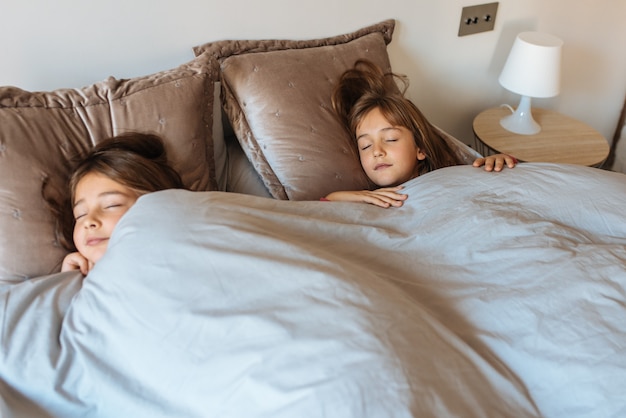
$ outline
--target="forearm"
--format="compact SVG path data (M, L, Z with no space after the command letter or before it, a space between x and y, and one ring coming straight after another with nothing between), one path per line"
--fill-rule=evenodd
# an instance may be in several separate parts
M385 208L402 206L404 200L406 200L408 196L397 192L403 188L401 185L396 187L384 188L371 191L372 190L352 191L339 191L328 194L323 200L332 201L355 202L368 203Z

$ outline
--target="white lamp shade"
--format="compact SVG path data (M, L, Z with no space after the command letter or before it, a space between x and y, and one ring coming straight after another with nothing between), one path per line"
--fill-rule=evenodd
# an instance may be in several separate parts
M500 85L510 91L524 96L542 98L557 96L560 90L561 56L561 49L563 42L558 38L548 34L537 32L523 32L518 34L499 78Z

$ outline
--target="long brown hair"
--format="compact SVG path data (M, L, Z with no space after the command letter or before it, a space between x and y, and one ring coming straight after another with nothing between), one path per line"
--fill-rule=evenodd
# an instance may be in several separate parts
M408 80L405 76L389 72L385 72L372 62L364 60L360 60L355 63L354 67L343 73L333 92L332 101L333 108L340 120L349 132L351 136L355 137L356 129L366 115L372 110L378 108L386 119L393 125L405 127L412 132L416 145L426 156L425 160L418 161L418 171L419 175L444 167L463 164L446 140L426 118L414 103L404 96L408 86Z
M169 165L164 144L161 138L157 135L133 132L123 134L103 140L97 144L75 164L69 178L69 193L65 193L63 200L51 199L46 192L46 183L43 190L44 197L55 218L55 232L58 242L68 251L76 251L73 239L73 231L75 223L72 209L77 184L86 174L95 173L101 174L133 190L139 195L172 188L185 188L179 174Z

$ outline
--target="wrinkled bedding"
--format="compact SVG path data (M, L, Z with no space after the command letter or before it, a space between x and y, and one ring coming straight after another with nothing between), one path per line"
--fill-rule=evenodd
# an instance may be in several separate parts
M384 209L364 204L328 202L293 202L221 192L162 191L142 197L118 224L106 255L85 279L74 273L61 273L1 288L0 416L4 418L28 416L57 417L364 417L486 416L613 417L626 416L626 184L624 175L585 167L530 163L496 174L468 166L448 167L409 181L404 190L410 196L402 208Z

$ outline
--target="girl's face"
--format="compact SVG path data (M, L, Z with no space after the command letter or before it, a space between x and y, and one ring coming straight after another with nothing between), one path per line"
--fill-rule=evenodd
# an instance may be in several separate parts
M425 154L416 146L413 135L408 129L402 126L394 126L386 119L378 108L373 108L361 121L356 130L356 135L361 164L367 176L377 185L381 187L389 187L398 185L411 179L418 175L417 162L426 158Z
M137 200L139 196L137 192L101 174L92 172L87 174L77 183L75 193L73 211L76 222L73 236L75 244L78 250L90 263L95 264L105 253L111 233L119 220Z

